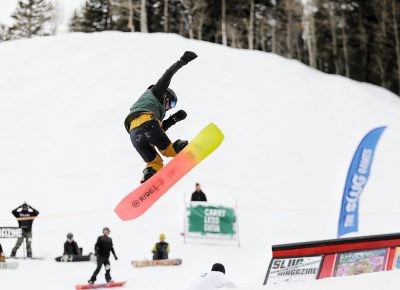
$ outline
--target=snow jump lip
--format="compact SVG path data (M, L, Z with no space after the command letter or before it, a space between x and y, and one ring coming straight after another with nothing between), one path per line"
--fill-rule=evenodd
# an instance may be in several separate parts
M126 196L117 206L114 210L117 215L124 221L132 220L140 216L150 208L157 200L194 167L219 147L223 140L224 136L220 129L214 124L210 123L174 158L155 175Z

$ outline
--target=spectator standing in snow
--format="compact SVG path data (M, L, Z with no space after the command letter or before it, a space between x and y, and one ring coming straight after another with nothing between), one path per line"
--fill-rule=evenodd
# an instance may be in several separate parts
M206 196L202 190L200 184L198 183L196 183L196 187L194 192L192 193L191 197L191 201L194 202L207 202L207 200Z
M1 244L0 245L0 262L5 262L5 259L3 251Z
M39 215L39 211L30 206L25 202L23 204L12 211L12 214L18 219L19 226L22 230L22 237L18 238L16 244L12 250L11 257L15 257L17 251L23 242L25 237L26 241L27 257L32 258L32 246L31 248L32 240L32 224L35 217Z
M164 234L160 234L159 238L160 240L160 242L156 243L153 247L152 251L153 255L153 260L159 260L168 259L168 255L170 250L169 244L165 242L165 238L166 238Z
M205 273L196 279L186 290L209 290L223 288L225 287L230 288L236 288L235 284L226 278L225 273L225 266L219 263L215 263L212 267L211 272Z
M95 281L100 270L104 264L106 272L105 274L105 278L108 283L112 282L112 279L110 273L111 268L109 258L111 251L116 261L118 259L115 253L112 240L109 236L111 230L106 226L103 230L103 236L98 237L97 241L95 245L95 253L97 257L97 267L88 283L93 285Z

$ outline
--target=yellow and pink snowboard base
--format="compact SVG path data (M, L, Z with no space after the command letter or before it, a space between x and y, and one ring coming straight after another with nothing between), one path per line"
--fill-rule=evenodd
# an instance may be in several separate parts
M164 167L148 180L126 196L117 206L115 209L116 214L124 221L135 219L144 213L166 192L178 181L192 169L216 149L217 149L224 139L224 135L216 125L211 123L202 130L185 148Z

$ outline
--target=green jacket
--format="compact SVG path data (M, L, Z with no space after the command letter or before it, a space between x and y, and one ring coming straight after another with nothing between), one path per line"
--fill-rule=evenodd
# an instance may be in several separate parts
M164 96L168 88L170 83L173 76L182 66L186 65L188 61L184 61L182 58L169 67L167 70L157 82L156 84L149 87L133 105L130 109L130 112L126 118L124 124L127 131L129 132L130 124L132 120L138 117L141 113L146 112L150 112L154 114L157 119L161 122L164 118L166 113L165 107L163 103Z
M164 119L166 112L164 105L154 96L151 89L147 89L141 96L132 106L128 115L125 119L125 128L129 131L130 124L133 119L137 117L143 112L150 112L154 114L159 121L161 121Z

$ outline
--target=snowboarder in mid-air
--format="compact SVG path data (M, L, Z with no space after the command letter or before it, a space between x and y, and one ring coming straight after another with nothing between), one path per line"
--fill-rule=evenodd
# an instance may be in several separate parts
M177 71L185 65L196 58L197 56L194 52L186 51L181 58L168 69L158 81L155 85L151 85L132 106L129 113L124 122L125 127L130 134L132 144L147 164L143 172L142 184L163 167L163 160L154 148L156 147L165 157L175 157L189 142L177 139L173 144L165 133L170 127L185 119L187 114L184 110L180 110L165 120L164 119L167 111L175 107L177 103L177 97L175 93L169 86L172 78Z

